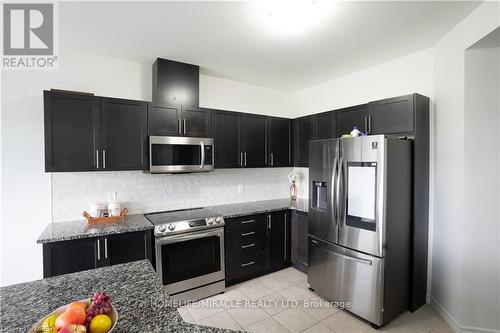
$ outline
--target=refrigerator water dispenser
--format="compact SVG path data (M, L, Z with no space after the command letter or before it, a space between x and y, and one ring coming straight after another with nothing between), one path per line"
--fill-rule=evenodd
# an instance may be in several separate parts
M321 210L326 210L327 208L327 182L313 181L312 205L312 209L313 208Z

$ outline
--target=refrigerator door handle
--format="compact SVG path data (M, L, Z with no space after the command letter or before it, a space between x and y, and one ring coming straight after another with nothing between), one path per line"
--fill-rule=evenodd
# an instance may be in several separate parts
M338 169L337 173L336 190L336 202L337 216L339 228L340 231L344 216L344 204L345 200L343 190L343 158L341 157L340 156Z
M337 207L336 205L337 201L337 193L336 186L337 188L337 183L336 178L337 180L338 162L338 158L336 157L335 156L333 164L333 168L331 180L331 203L333 218L335 226L339 225L338 224Z

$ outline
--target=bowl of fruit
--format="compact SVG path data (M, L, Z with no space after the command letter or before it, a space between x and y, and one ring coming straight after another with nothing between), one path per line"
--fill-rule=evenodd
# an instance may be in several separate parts
M112 304L109 294L104 290L101 292L95 292L91 298L77 301L71 303L60 307L38 321L29 331L31 333L107 333L112 332L118 319L118 315L116 310Z

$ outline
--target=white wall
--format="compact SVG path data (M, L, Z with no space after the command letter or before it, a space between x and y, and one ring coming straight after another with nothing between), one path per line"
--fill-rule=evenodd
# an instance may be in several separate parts
M465 160L465 199L467 203L465 214L466 223L473 226L467 230L467 238L471 240L463 243L463 250L466 254L473 253L483 253L488 255L468 256L469 261L465 258L465 264L467 268L462 271L465 286L484 286L480 288L464 288L464 299L467 299L469 311L465 311L464 321L468 326L500 329L500 317L498 313L500 305L500 218L498 206L500 199L499 192L500 188L499 183L500 179L499 148L500 138L498 130L498 126L500 119L500 47L468 49L465 56ZM486 311L470 311L470 309L482 309Z
M401 58L341 77L294 93L293 98L297 108L297 115L299 116L351 106L385 98L414 93L419 93L432 98L433 92L433 49L426 49Z
M5 285L42 278L42 247L36 244L36 239L47 224L52 221L51 184L50 174L44 174L43 110L42 90L53 88L94 92L97 95L134 99L151 100L151 66L116 59L80 54L65 49L62 44L59 71L2 71L1 132L2 193L1 230L1 264L0 285ZM201 76L200 95L202 105L208 107L233 109L261 113L289 116L289 104L283 102L287 93L226 80ZM78 212L82 208L78 204Z
M291 98L291 93L289 92L268 88L246 83L233 81L221 78L213 77L204 75L200 75L200 106L211 107L209 108L228 110L276 116L290 118L295 118L295 106Z
M471 294L480 295L496 290L485 280L470 281L471 271L481 271L482 254L473 247L483 242L482 235L472 232L476 224L476 219L472 220L466 219L466 206L467 202L465 181L470 177L478 177L478 174L467 174L465 167L465 160L470 158L464 148L466 142L465 107L464 93L465 89L465 50L500 25L499 2L485 2L454 28L435 46L434 70L435 138L435 157L434 216L432 274L432 303L457 331L478 331L479 328L499 331L498 323L489 321L492 315L498 317L499 309L494 307L485 299L470 298ZM470 135L482 135L476 131Z

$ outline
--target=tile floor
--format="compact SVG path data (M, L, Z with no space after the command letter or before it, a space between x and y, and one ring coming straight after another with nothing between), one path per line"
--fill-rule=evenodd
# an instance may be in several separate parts
M283 270L232 286L228 287L225 293L194 303L178 308L179 312L185 321L202 325L241 331L270 333L268 332L285 333L295 332L314 333L358 333L371 332L424 333L451 333L452 331L430 306L426 305L414 313L406 312L384 327L375 331L371 326L346 312L331 306L318 307L317 304L329 305L322 299L307 288L305 274L293 268L288 268Z

